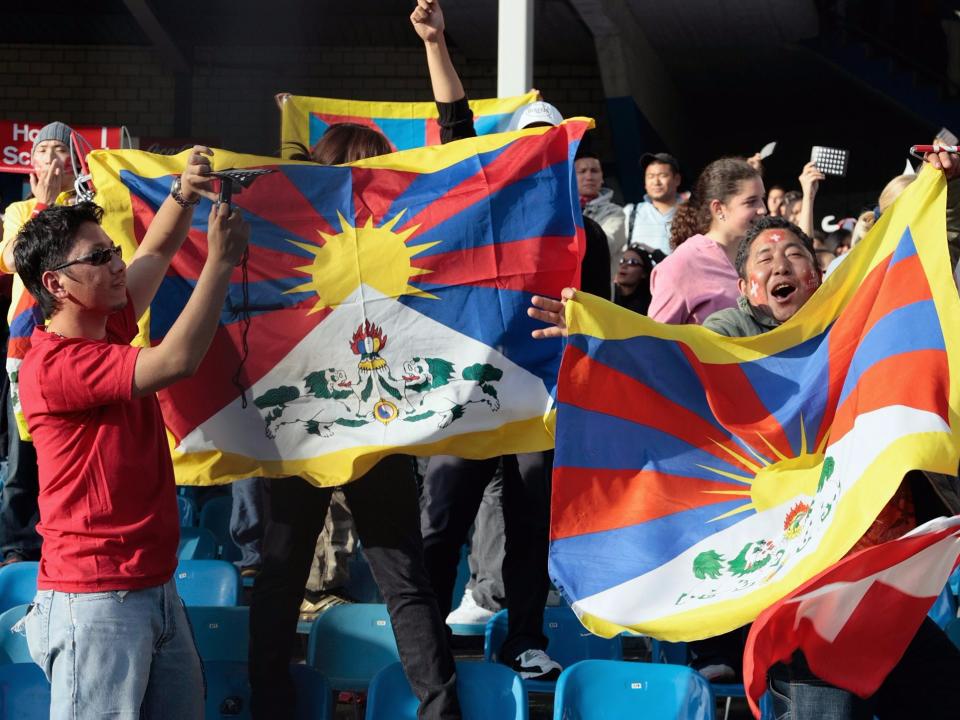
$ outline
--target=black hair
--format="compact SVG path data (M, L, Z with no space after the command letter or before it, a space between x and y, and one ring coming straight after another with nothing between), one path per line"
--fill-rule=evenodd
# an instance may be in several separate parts
M801 242L816 266L817 261L812 239L797 226L781 216L762 216L751 227L739 245L736 260L736 269L740 278L746 279L746 264L752 243L764 230L779 229L792 232Z
M578 147L574 160L587 159L593 159L600 160L599 154L593 149L592 144L582 141Z
M15 268L26 288L39 304L45 318L49 319L60 307L59 301L51 295L43 285L42 277L45 272L66 262L74 245L77 231L86 222L101 224L103 209L91 202L82 202L72 206L53 206L43 210L23 225L15 240L14 250Z
M648 251L639 244L629 244L623 251L624 255L627 252L632 252L639 255L644 268L648 275L652 272L655 262L649 251Z

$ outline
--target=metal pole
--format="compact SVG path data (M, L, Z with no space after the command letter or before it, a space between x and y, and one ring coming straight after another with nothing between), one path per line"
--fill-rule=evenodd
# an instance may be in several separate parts
M499 0L498 35L498 72L497 95L504 97L523 94L533 87L533 48L534 0Z

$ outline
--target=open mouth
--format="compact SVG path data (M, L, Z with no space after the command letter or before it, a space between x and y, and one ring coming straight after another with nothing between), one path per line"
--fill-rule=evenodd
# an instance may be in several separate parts
M778 301L783 302L787 301L796 291L796 286L790 283L782 282L774 286L770 293L770 295L778 300Z
M417 380L419 380L419 376L413 375L403 375L402 378L405 382L411 382Z
M352 382L350 381L343 381L338 383L339 388L340 387L352 387Z

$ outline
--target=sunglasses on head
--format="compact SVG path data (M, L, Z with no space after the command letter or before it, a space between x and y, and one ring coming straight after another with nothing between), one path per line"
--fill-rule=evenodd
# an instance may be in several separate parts
M95 266L100 266L109 263L114 256L121 257L122 248L118 245L114 245L110 247L100 247L83 256L77 258L50 269L53 271L59 271L76 264L87 264Z
M644 264L642 260L634 258L630 258L622 257L619 261L619 265L640 266Z

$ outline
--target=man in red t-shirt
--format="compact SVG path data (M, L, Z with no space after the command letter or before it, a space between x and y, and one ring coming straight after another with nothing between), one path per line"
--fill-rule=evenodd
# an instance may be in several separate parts
M37 596L25 622L30 653L52 682L51 718L116 717L203 718L203 681L199 658L172 576L177 563L178 521L173 471L156 391L194 373L213 339L232 272L246 247L250 229L228 205L214 205L209 215L207 260L188 303L160 345L147 348L132 347L139 317L147 310L173 257L187 235L195 206L203 196L214 199L208 148L196 147L127 267L99 223L103 211L91 203L45 209L21 228L14 251L17 272L49 320L46 328L36 328L20 371L22 405L38 454L40 523L36 527L43 539Z

